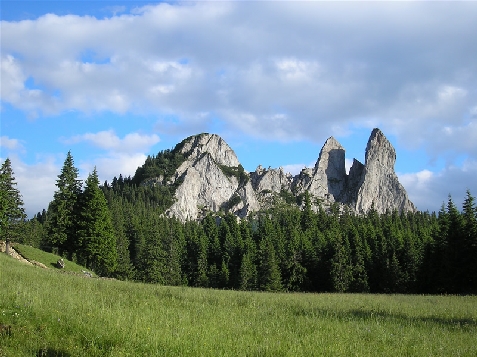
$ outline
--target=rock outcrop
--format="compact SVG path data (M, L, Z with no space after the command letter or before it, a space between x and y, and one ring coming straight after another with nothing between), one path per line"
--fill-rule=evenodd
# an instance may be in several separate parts
M181 143L180 151L186 158L176 171L174 177L170 178L167 184L181 183L175 192L175 201L166 214L185 221L199 219L210 211L216 212L222 210L229 211L241 217L276 203L282 197L298 197L308 191L315 205L319 203L326 206L336 203L345 206L358 213L365 213L372 207L381 213L389 210L414 211L415 207L410 201L404 188L399 182L394 170L396 155L394 148L379 129L373 129L367 145L365 165L355 159L348 175L345 166L345 150L337 140L330 136L322 148L314 168L304 168L298 175L294 176L279 169L258 167L253 173L245 172L234 152L222 138L214 134L202 134L190 137ZM163 181L162 177L148 181Z
M229 210L240 216L246 216L249 212L258 210L259 206L253 188L248 180L241 179L239 174L241 166L234 152L223 139L214 134L202 134L190 138L180 151L188 157L177 170L174 180L182 180L181 184L176 191L176 201L166 213L170 216L175 216L183 221L200 218L202 214L211 211Z
M360 167L350 171L350 181L357 183L353 193L352 202L357 213L366 213L372 206L380 213L396 210L401 211L416 211L413 203L409 200L406 192L404 188L400 183L394 169L396 158L396 152L392 145L379 129L373 129L366 148L365 165L356 165Z

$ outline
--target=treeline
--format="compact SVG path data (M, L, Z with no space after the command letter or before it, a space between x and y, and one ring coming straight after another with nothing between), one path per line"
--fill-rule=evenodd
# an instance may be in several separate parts
M256 213L245 219L239 220L230 213L209 214L200 222L183 222L162 216L165 208L160 198L161 186L136 185L134 178L120 179L101 185L93 179L86 182L86 188L77 190L78 203L69 205L72 209L71 220L54 218L58 215L55 199L59 198L60 187L50 207L25 224L21 240L26 243L57 251L82 263L101 274L121 279L163 284L228 289L275 291L402 293L447 293L460 294L477 293L477 211L474 198L468 190L462 209L458 209L450 197L437 214L425 212L407 213L391 212L379 215L373 208L365 215L357 215L333 205L328 212L321 209L317 212L312 211L309 195L305 193L303 208L293 205ZM95 186L94 192L104 204L104 209L93 211L85 192ZM60 227L66 228L65 235L53 234ZM101 224L92 217L102 212ZM59 177L58 188L65 167L72 164L65 165ZM91 226L102 227L92 231ZM103 246L97 242L109 242Z

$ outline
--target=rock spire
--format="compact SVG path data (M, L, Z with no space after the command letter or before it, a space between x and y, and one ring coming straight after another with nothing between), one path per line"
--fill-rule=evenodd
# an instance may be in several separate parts
M298 175L294 176L279 169L258 167L253 173L245 172L234 152L222 138L214 134L202 134L191 137L182 142L181 151L187 158L176 171L172 184L179 178L182 182L176 191L176 200L166 214L185 220L199 219L209 211L228 211L242 217L252 212L283 202L290 203L299 202L299 196L308 191L315 204L329 205L335 203L347 206L357 213L365 213L372 207L381 213L394 210L403 211L414 211L415 207L409 199L404 188L399 182L394 170L396 155L395 149L379 129L373 129L366 147L365 165L355 159L348 175L345 166L345 150L335 138L331 137L323 145L314 168L304 168Z

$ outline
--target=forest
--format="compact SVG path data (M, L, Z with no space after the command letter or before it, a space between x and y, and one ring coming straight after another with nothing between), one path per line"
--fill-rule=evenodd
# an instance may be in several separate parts
M57 181L55 194L48 207L31 219L26 219L9 160L2 164L0 186L1 228L0 239L26 244L59 254L84 266L102 276L159 284L241 290L306 292L410 293L415 294L477 294L477 210L474 198L468 190L461 208L449 196L438 212L378 213L373 208L365 215L359 215L337 205L313 210L308 193L298 202L290 202L253 214L241 220L227 211L209 214L201 221L180 222L163 214L174 200L175 186L141 184L145 179L162 176L165 181L184 159L174 150L167 150L148 158L132 178L114 178L111 183L100 183L95 169L84 182L78 179L78 170L69 151Z

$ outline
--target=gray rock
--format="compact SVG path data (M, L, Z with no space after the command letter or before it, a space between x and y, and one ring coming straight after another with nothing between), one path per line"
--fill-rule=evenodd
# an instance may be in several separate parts
M400 183L394 169L396 158L396 152L392 145L379 129L373 129L366 148L365 165L361 172L361 176L358 180L359 170L353 173L353 180L358 183L355 194L356 200L354 209L359 213L365 213L372 207L380 213L384 213L388 210L409 211L415 211L416 209L412 202L410 201L404 188Z
M394 170L396 155L395 149L379 129L373 129L366 148L366 160L364 165L355 159L348 175L345 168L345 149L332 136L324 143L314 168L305 168L295 177L281 169L263 168L260 164L254 172L248 173L239 170L240 163L234 152L222 138L214 134L202 134L190 137L183 144L181 151L187 158L168 182L164 182L162 177L149 179L145 184L151 185L175 183L179 178L182 182L176 191L176 201L165 214L175 216L183 221L200 219L208 212L229 211L241 218L253 212L277 203L283 191L296 195L309 191L317 210L318 202L326 207L335 202L349 207L357 213L365 213L373 206L380 214L388 210L415 211L415 207L409 200L405 189L399 182Z

